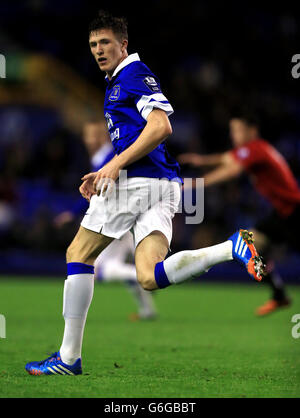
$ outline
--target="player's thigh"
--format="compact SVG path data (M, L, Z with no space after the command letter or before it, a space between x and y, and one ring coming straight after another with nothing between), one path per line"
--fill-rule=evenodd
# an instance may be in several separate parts
M74 262L78 262L86 264L93 265L95 260L100 253L113 241L113 238L102 235L102 234L91 231L81 226L80 227L76 235L67 250L66 259L67 257L67 263Z
M166 236L162 232L158 231L154 231L144 238L138 245L135 252L135 260L137 275L138 280L145 289L150 290L157 288L154 275L154 269L156 264L164 260L168 252L169 245Z

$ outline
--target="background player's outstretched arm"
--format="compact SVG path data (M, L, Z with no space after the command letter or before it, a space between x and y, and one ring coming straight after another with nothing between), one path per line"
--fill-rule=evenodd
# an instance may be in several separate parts
M206 187L221 183L229 180L239 176L244 170L243 166L232 156L230 152L222 154L222 158L221 163L218 168L207 173L204 177L204 183Z
M187 153L179 155L178 160L181 164L190 164L196 167L207 166L218 166L217 168L211 171L204 176L205 186L210 186L224 182L239 176L244 170L243 166L232 156L231 152L227 152L219 154L203 155L195 153Z
M196 167L207 166L214 166L219 165L223 163L224 156L225 154L223 153L219 154L203 155L195 153L182 153L184 154L180 154L177 158L179 163L182 164L189 164Z

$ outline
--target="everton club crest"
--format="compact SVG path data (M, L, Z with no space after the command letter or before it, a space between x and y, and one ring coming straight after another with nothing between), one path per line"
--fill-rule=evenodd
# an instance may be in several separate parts
M113 90L109 96L109 100L112 101L117 101L119 99L120 95L120 85L117 85L113 87Z

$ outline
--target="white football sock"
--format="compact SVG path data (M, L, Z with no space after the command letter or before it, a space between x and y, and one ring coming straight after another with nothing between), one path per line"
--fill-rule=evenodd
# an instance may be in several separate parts
M65 282L64 289L63 314L65 321L65 327L63 341L60 350L61 358L64 363L71 365L81 356L82 343L84 328L89 307L92 300L94 287L94 274L78 274L69 276Z
M208 271L213 266L222 262L232 260L232 241L229 240L220 244L202 249L178 252L166 259L163 263L165 272L170 283L176 284L191 278L196 277Z
M151 292L149 291L144 290L138 282L128 281L128 287L132 294L136 300L138 307L138 312L140 317L143 318L147 318L152 317L156 315L156 311L153 300L153 296Z
M153 298L151 292L144 290L137 281L137 277L135 265L114 260L111 259L104 262L100 266L101 276L104 281L124 281L128 283L128 287L136 301L138 305L138 311L140 316L144 318L152 316L156 314L153 302Z

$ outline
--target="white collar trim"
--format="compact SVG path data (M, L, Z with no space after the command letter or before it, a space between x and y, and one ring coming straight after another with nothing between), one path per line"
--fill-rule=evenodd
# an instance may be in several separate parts
M116 68L113 73L112 78L117 75L118 72L126 66L133 62L137 61L141 61L140 60L138 53L135 53L131 54L122 61Z

